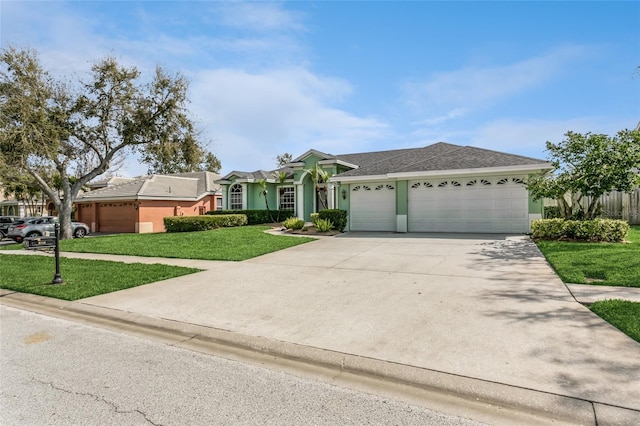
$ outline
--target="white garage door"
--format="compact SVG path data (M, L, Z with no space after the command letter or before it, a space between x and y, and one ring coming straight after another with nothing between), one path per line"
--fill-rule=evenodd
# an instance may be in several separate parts
M461 232L520 233L528 231L528 195L521 177L485 177L483 178L459 178L413 181L409 182L408 231L413 232Z
M350 197L350 230L355 231L396 231L396 206L395 183L388 183L380 182L376 183L357 184L351 186Z

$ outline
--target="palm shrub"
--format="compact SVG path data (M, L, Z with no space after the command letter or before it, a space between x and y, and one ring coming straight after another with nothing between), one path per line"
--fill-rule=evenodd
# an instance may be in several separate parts
M313 225L315 226L317 221L320 217L319 218L319 213L311 213L310 218Z
M347 224L347 211L339 209L327 209L319 211L319 219L323 219L331 221L334 225L334 229L338 230L339 232L343 232Z
M304 220L295 217L291 217L282 222L283 226L288 229L298 230L303 228L305 223Z
M316 231L321 232L326 232L331 231L334 227L333 223L330 220L326 219L317 219L315 226Z

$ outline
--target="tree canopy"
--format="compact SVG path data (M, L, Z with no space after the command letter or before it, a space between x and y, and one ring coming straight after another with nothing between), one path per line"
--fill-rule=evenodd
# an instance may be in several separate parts
M285 152L285 153L276 156L277 167L282 167L288 163L292 162L292 155L289 153Z
M71 236L70 217L71 209L80 189L88 182L109 170L126 156L136 152L152 173L173 173L203 170L219 171L220 163L213 153L207 152L199 141L186 107L188 83L181 74L171 75L158 66L149 81L144 81L138 68L121 66L113 57L105 57L94 64L87 80L80 80L74 85L59 79L55 79L42 66L35 51L10 47L2 50L0 66L0 178L4 184L10 177L9 170L29 174L58 209L64 238ZM53 171L60 181L60 196L43 170Z
M554 169L547 174L530 178L527 185L534 199L551 198L557 200L562 215L567 219L591 219L599 214L599 197L606 193L614 190L628 192L640 184L640 130L622 130L612 137L602 134L566 132L564 140L556 144L548 141L546 145L550 160ZM585 209L582 204L583 197L590 197Z

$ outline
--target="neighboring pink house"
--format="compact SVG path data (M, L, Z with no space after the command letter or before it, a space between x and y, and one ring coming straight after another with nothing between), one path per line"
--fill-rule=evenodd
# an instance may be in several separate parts
M220 186L213 182L221 177L211 172L195 172L170 175L153 175L136 178L113 178L108 181L95 183L89 186L99 188L80 195L75 202L77 220L88 224L93 232L114 232L137 233L165 232L163 217L174 216L190 216L201 215L211 210L221 209L222 205L221 201Z

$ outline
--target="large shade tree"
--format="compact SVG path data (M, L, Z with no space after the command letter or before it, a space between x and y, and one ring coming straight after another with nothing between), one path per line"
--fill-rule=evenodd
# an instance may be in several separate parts
M612 137L602 134L566 132L564 140L558 143L547 142L546 147L554 169L546 174L530 178L527 185L534 199L550 198L557 200L561 215L566 219L592 219L599 214L599 197L608 192L615 190L628 192L640 184L640 130L622 130ZM583 202L584 197L588 197L588 202Z
M145 81L137 68L121 66L113 57L107 57L94 64L87 80L79 80L75 85L52 77L42 66L35 51L8 47L1 52L0 71L0 165L0 177L4 182L9 176L3 170L30 174L59 212L63 239L71 237L70 220L73 202L84 185L122 161L124 157L137 152L153 173L172 173L202 170L219 171L220 164L216 157L205 150L199 141L186 107L188 83L182 75L171 75L158 66L153 76ZM59 179L60 190L56 190L41 170L53 170Z

